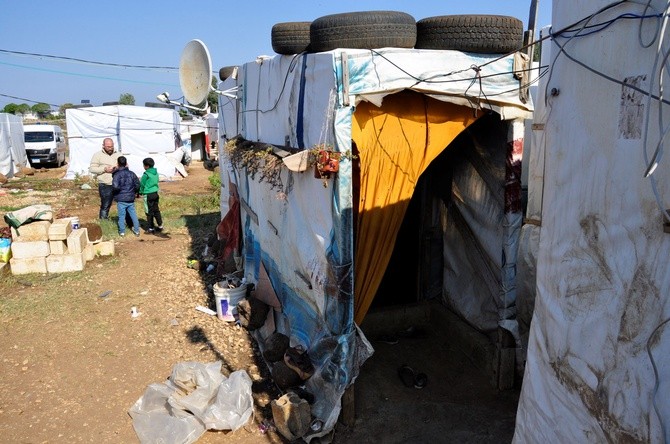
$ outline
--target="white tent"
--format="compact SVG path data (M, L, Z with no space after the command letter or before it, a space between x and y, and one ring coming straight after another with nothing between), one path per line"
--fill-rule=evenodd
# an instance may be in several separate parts
M657 0L647 3L567 0L553 3L550 51L543 47L541 65L546 65L550 74L539 86L542 111L535 116L534 143L529 167L529 204L527 216L534 226L524 225L523 251L528 260L537 257L534 310L530 331L527 361L517 416L514 443L577 443L670 442L670 271L667 260L670 253L670 234L666 231L664 211L670 207L670 172L667 155L655 159L659 164L651 176L643 174L654 165L653 152L662 145L668 128L667 97L659 85L668 80L661 48L668 48L668 33L651 30L658 19L641 18L662 10L665 17L667 2ZM618 20L628 15L636 20Z
M66 115L69 150L69 163L65 179L73 179L78 175L87 175L91 158L96 151L101 150L104 138L112 138L118 151L128 158L129 168L139 176L143 173L142 160L146 157L153 157L159 174L163 179L175 176L177 169L183 176L185 173L180 163L184 152L177 146L177 136L179 132L179 115L174 109L121 105L68 109Z
M0 113L0 173L8 177L13 177L20 167L28 166L28 161L25 149L24 136L22 118L12 114L4 113Z

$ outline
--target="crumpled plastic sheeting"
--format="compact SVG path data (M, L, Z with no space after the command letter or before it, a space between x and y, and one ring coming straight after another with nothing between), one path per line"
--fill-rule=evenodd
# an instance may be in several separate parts
M249 419L253 411L253 403L250 378L244 370L235 371L227 378L221 374L221 361L208 364L189 362L176 364L169 379L164 383L150 384L144 394L129 410L136 433L141 443L162 443L189 444L195 442L207 429L224 430L236 430L244 425Z

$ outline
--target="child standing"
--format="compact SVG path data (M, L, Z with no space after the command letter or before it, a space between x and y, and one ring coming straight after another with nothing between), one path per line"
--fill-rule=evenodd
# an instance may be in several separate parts
M117 202L119 235L124 237L126 225L126 215L130 216L133 226L132 230L136 237L140 235L140 227L135 208L134 203L136 195L140 187L140 182L135 174L127 168L127 160L125 156L119 156L117 160L117 166L112 174L112 181L113 199Z
M159 180L157 171L154 167L155 163L153 159L149 157L143 160L143 166L145 171L140 181L140 189L139 193L143 195L145 214L146 212L148 226L144 233L149 233L161 232L163 229L162 222L162 218L159 207ZM154 226L154 218L156 224Z

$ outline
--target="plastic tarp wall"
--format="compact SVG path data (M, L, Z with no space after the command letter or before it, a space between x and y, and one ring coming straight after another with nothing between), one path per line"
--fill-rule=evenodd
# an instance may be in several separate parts
M449 148L442 174L449 179L449 200L441 203L440 212L443 234L443 251L444 263L442 299L444 304L478 330L485 333L493 332L501 325L515 334L515 329L500 322L514 317L514 276L505 277L505 267L515 263L514 256L508 255L507 248L515 248L521 223L519 211L511 211L506 203L505 189L508 155L507 144L508 134L513 123L502 122L495 116L485 116L469 127Z
M547 75L539 76L538 84L531 86L530 90L535 106L533 119L526 122L526 136L524 142L525 168L527 172L528 194L526 213L520 236L517 267L517 316L521 347L521 353L518 365L523 366L526 359L529 331L535 303L536 288L537 259L542 221L542 202L544 175L545 127L548 112L545 102L545 90L547 82ZM546 38L542 45L542 60L545 66L551 58L552 41ZM550 26L541 30L540 37L549 36ZM541 68L544 72L547 68Z
M7 113L0 113L0 173L8 177L13 177L20 167L24 167L28 165L28 161L26 155L24 139L23 122L21 117Z
M226 167L239 191L244 239L245 273L248 280L261 286L266 275L278 308L262 329L255 331L260 344L275 329L290 336L293 345L301 344L307 350L317 369L306 386L317 397L311 412L325 423L320 435L331 430L339 416L341 395L356 376L360 366L372 350L354 324L353 263L352 164L344 155L336 176L325 182L314 178L313 169L297 174L282 169L281 184L274 188L243 167ZM409 89L455 105L479 106L488 96L491 102L486 105L508 118L526 117L532 105L519 103L518 82L512 77L513 57L468 55L455 51L432 51L396 49L366 50L347 49L315 54L266 58L241 66L236 80L228 78L220 87L240 86L238 109L234 115L225 98L220 98L219 123L227 139L239 133L246 140L307 149L324 146L343 153L352 149L352 117L356 105L365 100L379 106L387 95ZM472 65L484 65L481 83L472 91ZM446 75L445 65L452 71L449 82L434 81ZM344 69L349 73L349 83L342 82ZM433 79L417 83L417 78Z
M116 150L128 158L129 168L139 176L143 174L142 160L146 157L152 157L156 163L155 167L162 178L172 178L184 152L176 148L175 136L179 133L179 115L174 109L145 107L125 105L115 105L65 110L69 149L69 163L65 179L74 179L77 175L84 176L89 175L88 169L91 158L96 151L101 150L104 138L111 137L114 141Z
M543 174L542 226L537 259L537 294L530 332L528 356L517 415L514 443L561 442L670 442L670 267L670 235L664 232L662 210L670 207L670 171L666 155L649 179L644 177L654 151L670 124L669 114L663 109L659 126L659 110L665 106L644 93L649 90L659 95L659 73L664 73L663 83L669 80L661 59L655 64L660 37L666 49L670 35L654 34L658 19L617 20L604 30L592 29L585 36L570 39L576 32L552 36L553 44L547 89L558 88L561 94L548 97L546 114ZM604 0L589 2L567 0L553 3L553 30L559 30L611 4ZM607 23L625 14L634 17L666 10L666 2L652 1L653 10L632 2L623 2L592 18L589 23ZM575 64L576 59L607 78ZM638 35L641 29L644 37L642 48Z

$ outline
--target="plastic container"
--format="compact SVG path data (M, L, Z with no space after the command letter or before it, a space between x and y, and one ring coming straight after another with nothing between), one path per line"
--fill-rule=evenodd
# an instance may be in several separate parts
M72 217L71 219L71 223L72 229L76 229L75 230L80 228L80 222L78 217Z
M227 288L227 281L222 281L221 283L217 282L213 286L217 316L220 319L226 321L234 321L235 319L234 315L237 314L237 305L246 295L246 291L247 285L245 284L235 288Z

